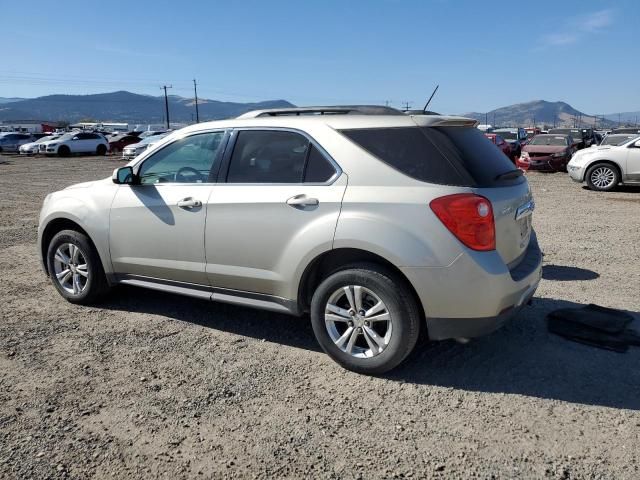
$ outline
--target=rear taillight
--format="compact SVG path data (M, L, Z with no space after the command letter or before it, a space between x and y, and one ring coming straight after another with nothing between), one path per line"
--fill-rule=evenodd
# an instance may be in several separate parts
M473 194L454 194L434 199L430 204L431 209L452 234L465 245L473 250L484 251L490 251L496 249L494 216L490 201L484 197Z

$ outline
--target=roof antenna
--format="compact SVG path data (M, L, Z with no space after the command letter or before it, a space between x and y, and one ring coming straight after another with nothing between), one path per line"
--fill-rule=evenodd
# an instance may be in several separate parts
M439 85L437 85L428 100L423 109L423 113L427 114L427 109L432 99L437 91L439 87Z

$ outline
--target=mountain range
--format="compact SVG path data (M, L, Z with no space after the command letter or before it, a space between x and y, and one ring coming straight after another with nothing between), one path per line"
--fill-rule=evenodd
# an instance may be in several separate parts
M125 91L118 91L109 93L86 95L51 95L30 99L0 99L0 120L25 120L30 119L75 122L86 120L138 123L163 123L165 119L165 109L164 96L153 96L137 94ZM251 110L259 109L292 107L292 104L284 100L270 100L261 102L249 103L225 102L207 99L198 99L199 116L201 121L234 117ZM177 96L168 96L169 115L171 122L193 122L195 115L194 99Z
M77 122L83 120L91 120L107 122L146 123L163 123L165 119L164 97L138 94L124 91L87 95L51 95L34 98L22 98L0 97L0 120L32 120ZM640 112L629 112L595 116L584 113L561 101L553 102L537 100L503 107L485 113L477 112L469 112L462 115L498 126L516 126L541 125L573 126L577 123L610 127L618 125L618 117L624 123L634 123L636 118L640 118ZM252 103L226 102L208 99L198 99L200 121L234 117L251 110L259 109L291 107L295 105L285 100L270 100ZM194 99L177 96L168 96L170 116L171 122L191 123L195 116Z
M610 118L601 115L595 116L584 113L561 101L553 102L542 100L530 101L532 102L521 103L499 108L485 113L473 112L463 113L464 116L474 118L483 123L487 123L496 126L528 126L532 125L563 126L571 127L579 123L584 126L608 127L617 125L617 114L615 114L615 122Z

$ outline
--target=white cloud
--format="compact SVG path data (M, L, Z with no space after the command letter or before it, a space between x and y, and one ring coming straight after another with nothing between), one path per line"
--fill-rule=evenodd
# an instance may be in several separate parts
M551 33L543 35L539 38L537 50L551 47L565 46L576 43L590 34L596 33L601 31L614 23L614 12L611 8L602 10L586 14L577 19L569 25L570 34L566 32L558 33Z

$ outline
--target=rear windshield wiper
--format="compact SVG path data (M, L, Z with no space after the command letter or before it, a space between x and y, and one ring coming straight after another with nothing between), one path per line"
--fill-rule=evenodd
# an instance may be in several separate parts
M505 180L514 179L519 177L523 175L523 174L522 170L518 169L508 171L500 174L495 177L494 180Z

